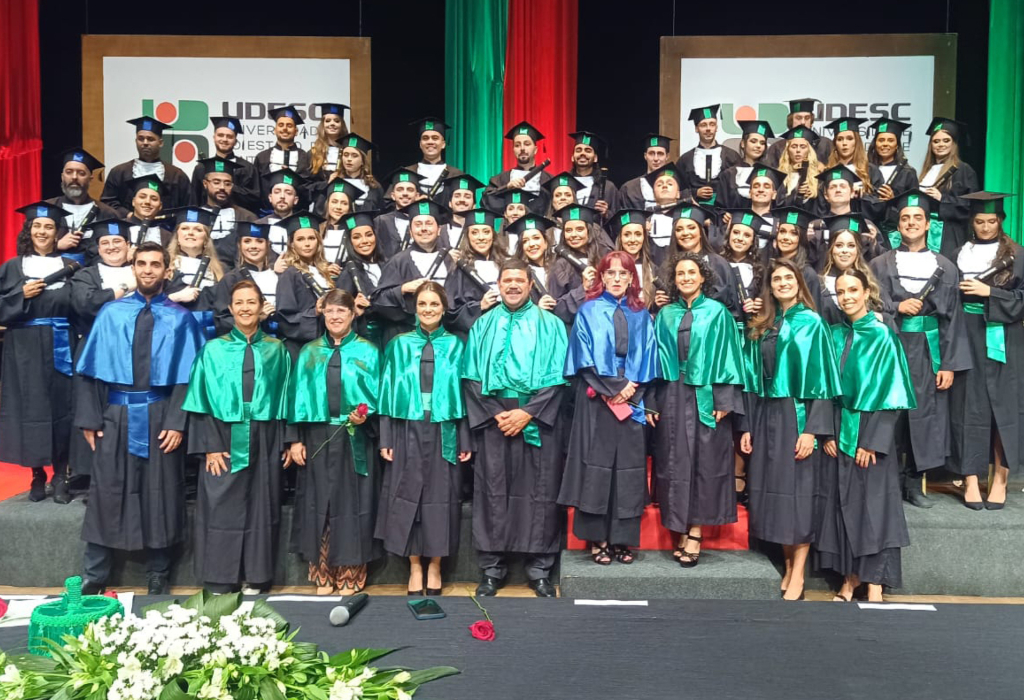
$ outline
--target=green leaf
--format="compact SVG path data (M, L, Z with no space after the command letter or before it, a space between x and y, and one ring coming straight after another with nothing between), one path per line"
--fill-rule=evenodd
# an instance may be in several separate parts
M264 700L286 700L285 696L282 694L275 681L269 678L264 678L260 684L260 697Z
M254 617L266 618L275 622L277 632L287 631L289 623L272 607L267 603L265 599L259 599L254 602L252 613Z
M317 686L313 685L309 685L302 689L305 695L312 700L328 700L328 693Z
M212 623L216 624L222 616L230 615L237 610L241 602L242 596L240 592L220 595L214 595L204 600L203 607L200 614L208 616Z
M18 669L26 671L31 671L39 673L52 673L58 670L58 664L53 658L39 656L32 654L19 654L8 656L8 663L14 664Z
M186 600L182 605L182 607L195 610L201 615L207 614L204 612L206 603L212 595L205 589L203 589Z
M155 611L163 614L173 605L180 605L180 601L177 598L173 599L154 603L145 607L140 611L139 615L143 617L150 611Z
M183 679L179 678L175 678L166 684L159 696L157 700L191 700L191 696L187 692L187 686L183 683Z
M453 667L443 666L436 667L414 671L410 671L411 678L408 682L418 686L447 676L456 675L462 672L458 669Z
M50 698L50 700L68 700L68 686L63 687Z
M344 652L331 657L330 661L332 666L358 666L365 665L372 661L397 651L400 648L394 648L390 649L353 649L348 652Z

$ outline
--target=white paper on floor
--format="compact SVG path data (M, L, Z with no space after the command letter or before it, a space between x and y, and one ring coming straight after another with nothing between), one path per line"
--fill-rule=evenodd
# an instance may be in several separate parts
M615 600L611 599L607 600L593 599L574 599L574 605L595 606L648 606L648 600Z
M921 611L929 611L933 612L937 611L934 605L928 604L887 603L862 603L858 603L859 609L880 610L898 610Z

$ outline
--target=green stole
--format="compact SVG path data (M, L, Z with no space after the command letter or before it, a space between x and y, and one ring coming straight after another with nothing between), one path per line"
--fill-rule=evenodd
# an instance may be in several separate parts
M428 334L417 324L416 330L396 336L387 346L381 378L378 411L382 415L404 420L423 420L426 411L430 412L430 423L441 423L442 455L451 464L457 464L456 421L466 415L461 392L460 377L464 348L462 340L440 328ZM420 372L422 352L429 341L434 351L434 376L431 392L425 393L421 391Z
M1004 324L992 322L986 320L986 355L988 359L1004 364L1006 363L1005 330ZM973 315L985 315L985 304L981 302L965 302L962 307L965 313Z
M467 340L461 378L479 382L483 396L517 399L521 408L535 393L545 388L564 385L563 369L567 352L568 341L564 323L551 313L545 312L528 300L523 306L513 312L503 302L479 318L472 326ZM541 446L539 428L532 419L522 431L525 443L537 447Z
M209 342L204 346L191 369L188 391L182 408L186 411L208 415L230 425L231 445L230 449L232 474L250 466L250 424L252 420L265 421L281 420L287 417L286 400L290 370L290 358L282 342L266 335L258 328L251 342L254 365L254 385L251 403L243 401L242 378L245 353L250 343L247 337L234 327L230 332Z
M941 367L940 344L938 325L938 321L934 316L920 315L916 316L905 317L901 323L901 331L906 332L924 332L930 353L933 372L937 374Z
M658 347L662 379L676 382L682 374L685 383L695 387L699 420L706 426L713 429L717 426L714 417L713 384L743 384L743 360L733 318L724 305L700 294L688 308L682 299L667 305L660 310L655 321L655 334ZM688 312L693 315L688 353L685 363L680 363L678 343L679 327Z
M916 409L916 401L905 354L897 335L877 319L871 311L864 316L852 323L852 327L842 324L832 325L832 339L836 356L842 357L848 337L853 332L851 344L841 371L841 426L839 440L839 448L850 457L855 457L859 436L860 412L866 411Z
M325 423L340 426L329 438L330 441L344 426L348 428L355 472L363 476L368 474L366 459L366 436L361 426L348 425L348 415L362 403L367 405L369 414L376 413L380 368L380 352L372 343L351 332L336 346L328 333L306 344L300 352L289 385L289 407L288 422L293 423ZM328 408L327 381L328 363L336 349L340 353L342 382L341 416L331 416Z
M926 245L928 249L937 254L941 252L941 247L944 230L944 223L939 217L937 213L932 213L929 217L929 229L927 234ZM897 250L902 244L902 236L897 228L887 233L890 243L891 250Z
M806 408L803 401L819 399L831 399L840 394L839 371L828 328L818 314L798 302L783 314L777 314L775 323L778 328L775 373L770 386L765 386L763 375L763 358L761 352L761 338L746 345L745 390L765 398L794 398L798 432L802 433L806 424Z

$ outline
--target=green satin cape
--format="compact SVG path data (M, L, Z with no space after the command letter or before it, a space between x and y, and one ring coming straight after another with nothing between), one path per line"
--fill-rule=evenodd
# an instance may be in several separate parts
M765 387L763 377L763 362L760 339L747 344L744 385L746 390L767 398L791 398L801 400L830 399L840 395L839 373L828 327L816 313L798 303L785 312L778 333L775 374L771 386Z

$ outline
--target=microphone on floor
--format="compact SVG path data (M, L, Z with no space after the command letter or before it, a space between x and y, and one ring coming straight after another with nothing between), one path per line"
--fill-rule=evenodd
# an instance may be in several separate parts
M329 615L330 624L335 627L347 625L354 616L365 606L368 601L368 594L363 593L359 593L344 599L342 603L332 609Z

